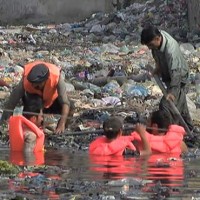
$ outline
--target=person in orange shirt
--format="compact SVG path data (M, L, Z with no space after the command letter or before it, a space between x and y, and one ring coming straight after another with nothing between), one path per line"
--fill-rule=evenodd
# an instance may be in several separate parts
M148 141L151 147L152 153L179 153L187 152L188 150L187 146L183 140L186 133L184 128L178 125L174 124L171 123L171 118L168 113L162 110L159 110L152 113L147 123L147 127L151 127L150 131L145 133ZM141 150L143 149L142 140L141 142L140 133L139 135L136 129L131 135L133 136L132 140L134 140L134 144Z
M123 126L122 122L119 118L115 117L111 117L103 123L104 135L97 138L89 145L89 153L93 155L110 156L112 155L119 156L123 155L127 149L128 149L134 152L136 149L132 142L132 136L122 136L122 130ZM140 136L143 146L143 150L139 151L140 155L147 155L151 153L151 150L145 134L145 126L141 124L137 123L139 124L136 124L136 129Z

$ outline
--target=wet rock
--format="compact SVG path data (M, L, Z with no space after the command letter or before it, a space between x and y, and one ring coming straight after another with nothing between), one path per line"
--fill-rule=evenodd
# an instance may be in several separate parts
M73 189L65 188L59 188L61 187L57 188L56 187L55 192L58 194L67 193L71 193L75 191Z
M196 43L195 46L196 49L200 48L200 43Z
M65 87L66 85L66 90L67 92L71 92L75 91L75 86L74 88L73 84L67 83L66 83Z
M4 91L0 91L0 100L6 99L10 94L9 92Z
M194 46L192 44L188 43L184 43L180 45L180 50L181 48L182 53L186 54L190 54L194 52Z
M123 178L125 179L118 180L114 181L116 180L110 181L108 182L107 185L112 186L117 186L117 187L126 185L133 186L141 186L147 183L153 182L151 181L145 180L133 178Z
M108 196L104 196L102 195L100 196L101 200L115 200L116 199L115 196L110 196L112 195Z

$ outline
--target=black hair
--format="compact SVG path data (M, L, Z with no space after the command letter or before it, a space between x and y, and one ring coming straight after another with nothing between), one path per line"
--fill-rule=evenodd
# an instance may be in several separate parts
M168 129L169 125L172 124L172 121L170 113L166 113L168 112L161 110L157 110L159 111L154 111L151 116L151 124L157 124L158 126L158 128L164 129Z
M32 68L27 76L27 80L32 83L42 83L42 82L47 80L49 76L50 73L48 67L44 64L38 64L36 65Z
M40 112L42 108L43 110L43 101L41 97L39 95L35 94L28 94L26 97L25 101L24 102L24 107L23 112L25 112L24 115L27 119L29 119L33 116L37 116ZM29 112L31 113L28 113Z
M161 36L161 32L158 30L159 29L151 25L149 25L145 27L144 28L141 33L141 44L147 45L149 43L157 36Z
M105 136L109 139L113 139L117 138L118 134L119 135L121 128L122 130L123 125L122 121L117 117L113 117L115 116L111 117L105 121L104 120L103 127Z

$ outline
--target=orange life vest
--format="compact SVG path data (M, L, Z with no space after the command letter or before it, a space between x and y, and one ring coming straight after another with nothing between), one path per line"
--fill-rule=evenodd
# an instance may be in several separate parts
M89 153L91 154L105 156L114 155L118 156L122 155L125 149L127 148L132 150L136 150L136 149L132 143L131 141L131 137L129 136L120 136L116 139L110 142L105 136L102 136L96 139L90 144L89 149Z
M23 125L27 126L29 129L35 133L37 137L35 146L34 151L35 152L42 151L44 146L44 132L34 124L23 116L19 115L20 116L11 116L9 120L9 133L10 145L11 151L23 151L24 145L24 136Z
M181 153L181 144L183 140L183 137L185 133L185 131L183 127L176 125L171 125L168 130L166 134L162 136L160 135L154 135L147 132L146 131L146 136L150 144L152 151L152 153ZM135 132L131 133L132 137L133 137L132 140L137 141L137 145L139 148L139 150L143 150L142 145L141 139L138 133L134 131Z
M52 105L54 101L58 96L57 87L59 79L60 73L60 68L53 64L41 61L35 61L33 62L28 64L24 66L24 71L23 82L25 91L26 91L32 94L36 94L40 95L43 99L45 108L48 108ZM27 77L32 68L36 65L38 65L39 64L43 64L48 67L50 73L49 77L46 82L43 92L39 91L41 90L36 90L32 85L27 79Z

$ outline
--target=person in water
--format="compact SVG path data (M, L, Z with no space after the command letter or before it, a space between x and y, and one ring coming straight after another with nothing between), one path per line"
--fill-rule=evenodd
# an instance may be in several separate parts
M188 150L187 146L183 140L186 133L184 128L178 125L174 124L172 124L172 119L168 112L166 112L163 110L157 110L159 111L154 111L151 115L147 123L147 127L151 127L151 131L150 129L148 133L146 130L146 135L148 142L149 143L151 147L152 153L183 153L188 151ZM139 148L141 150L143 149L142 140L141 141L140 135L136 129L131 135L132 135L134 142L135 146Z
M113 116L114 117L111 117L103 123L104 135L97 138L94 141L93 140L89 146L89 153L93 155L110 156L112 155L119 156L123 155L126 151L126 150L130 150L136 153L136 149L132 142L132 136L123 136L122 133L123 124L121 120L117 117ZM138 133L140 137L142 142L143 148L139 153L141 155L146 155L151 154L151 149L146 137L145 130L146 130L144 125L142 124L137 123L135 129Z
M11 151L16 151L33 152L41 151L43 150L44 142L44 133L42 129L43 117L43 111L42 113L43 105L42 99L39 95L31 94L31 96L30 100L26 105L24 108L24 116L20 115L15 116L11 116L9 120L9 134Z

